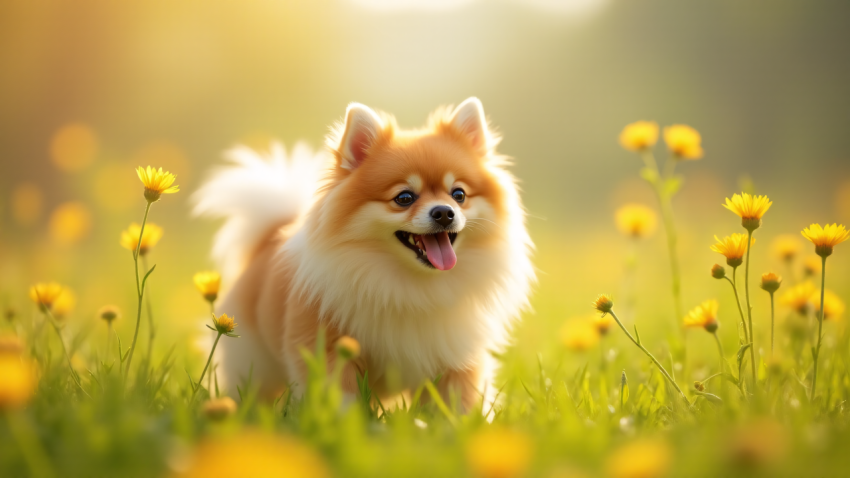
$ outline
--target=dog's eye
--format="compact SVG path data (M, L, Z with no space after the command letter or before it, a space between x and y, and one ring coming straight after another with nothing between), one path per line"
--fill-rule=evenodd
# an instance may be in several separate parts
M415 200L414 196L411 192L405 191L396 196L394 199L396 203L402 206L408 206L412 204Z
M453 190L452 195L453 199L459 204L464 202L466 197L466 195L463 189L459 188Z

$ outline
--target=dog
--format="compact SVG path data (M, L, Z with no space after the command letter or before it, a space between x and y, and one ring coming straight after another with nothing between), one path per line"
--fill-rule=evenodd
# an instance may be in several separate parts
M314 351L319 330L324 330L328 368L333 369L338 358L333 343L343 335L355 338L362 352L342 370L342 389L351 399L358 394L357 375L366 373L373 393L386 402L439 376L438 391L446 398L453 397L466 412L487 401L496 365L491 353L506 346L512 325L526 307L536 273L529 258L534 247L526 228L526 216L514 176L507 169L508 159L495 151L500 139L489 127L480 100L471 97L455 108L441 108L431 115L425 128L414 130L400 130L394 118L356 103L347 108L344 121L336 125L326 139L327 152L315 153L301 143L288 156L278 143L265 155L240 146L226 154L232 164L215 171L195 195L195 214L226 219L213 244L213 253L232 287L216 310L236 317L242 338L223 340L219 370L231 388L252 373L266 394L291 386L296 397L303 393L306 371L301 349Z

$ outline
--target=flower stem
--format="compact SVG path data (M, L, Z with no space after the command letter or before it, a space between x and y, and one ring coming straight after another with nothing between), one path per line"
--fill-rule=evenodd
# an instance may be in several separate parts
M146 222L152 203L148 202L146 207L143 221L141 227L137 246L133 254L134 260L136 285L138 301L137 314L135 329L129 352L125 369L124 377L125 383L130 371L130 365L132 361L140 327L143 299L144 288L139 276L139 256L142 239Z
M771 357L773 357L774 349L774 320L775 316L774 305L774 292L770 292L771 314L771 347L770 349L771 353Z
M631 335L621 322L613 310L609 312L623 331L632 342L647 355L658 368L664 376L674 387L680 394L683 400L690 406L690 402L675 381L660 363L648 350Z
M810 400L813 401L815 396L818 373L818 362L822 339L822 328L825 310L824 309L825 280L826 264L826 255L822 259L822 278L820 302L820 316L818 319L818 336L817 345L813 351L814 365Z
M189 404L192 404L196 395L198 391L201 387L202 382L211 362L216 348L222 334L219 331L215 340L209 356L205 366L199 379L197 384L194 388Z
M47 320L50 322L56 332L58 338L60 343L70 371L72 377L77 385L81 387L81 383L79 378L76 372L73 367L70 355L69 355L62 336L61 331L55 321L50 316Z
M741 320L741 325L743 329L744 333L744 340L746 344L750 342L747 330L745 319L742 308L740 302L736 284L736 272L737 268L733 267L733 278L731 281L728 277L724 277L730 284L733 290L735 297L737 306Z
M675 160L668 159L668 163L665 167L665 173L662 178L653 154L647 150L642 156L646 167L655 172L657 179L653 184L659 203L666 234L671 271L672 287L675 314L674 323L682 316L681 285L681 277L677 251L677 236L673 216L671 196L665 190L666 181L672 177L675 166Z
M145 297L145 306L147 313L149 328L149 338L147 354L147 361L146 366L151 369L152 366L152 361L153 345L156 334L156 330L154 325L153 312L151 303L150 292ZM145 255L142 255L142 264L145 271L149 270L147 260Z
M753 344L750 348L752 377L754 391L756 387L756 375L754 350L755 346L754 341L754 334L752 322L752 308L749 296L749 272L752 236L752 231L748 229L747 250L745 269L745 295L747 307L747 314L749 326L749 334L750 340Z
M724 372L725 367L724 366L725 363L724 354L721 341L715 330L712 334L714 337L717 345L720 363L720 375ZM724 390L725 392L725 385L721 379L721 395L725 395Z

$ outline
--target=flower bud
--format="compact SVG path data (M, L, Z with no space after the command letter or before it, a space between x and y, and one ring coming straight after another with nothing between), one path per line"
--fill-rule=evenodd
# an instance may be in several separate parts
M711 269L711 275L716 279L722 279L726 277L726 272L724 267L718 264L715 264Z
M593 303L593 307L600 312L604 314L610 313L613 307L613 301L609 295L605 294L600 294L597 298Z
M762 275L761 288L766 291L772 294L773 293L780 288L782 281L782 277L772 272L769 272Z
M694 384L694 388L698 391L703 392L705 391L705 387L702 381L695 381Z
M336 349L338 356L346 360L352 360L359 357L361 350L359 342L354 338L347 336L341 336L336 343Z
M105 320L108 324L120 317L121 314L119 309L115 306L111 305L106 305L99 310L97 315L100 319Z

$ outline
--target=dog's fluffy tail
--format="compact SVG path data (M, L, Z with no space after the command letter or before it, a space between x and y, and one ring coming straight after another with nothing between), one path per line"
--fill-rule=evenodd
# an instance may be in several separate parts
M275 229L298 222L311 206L328 160L328 155L313 151L305 144L299 142L288 156L280 143L274 143L268 154L263 155L245 146L238 146L226 152L225 157L232 164L217 169L193 196L195 215L217 218L225 218L225 222L215 237L212 254L224 274L232 278L239 274L262 239Z

